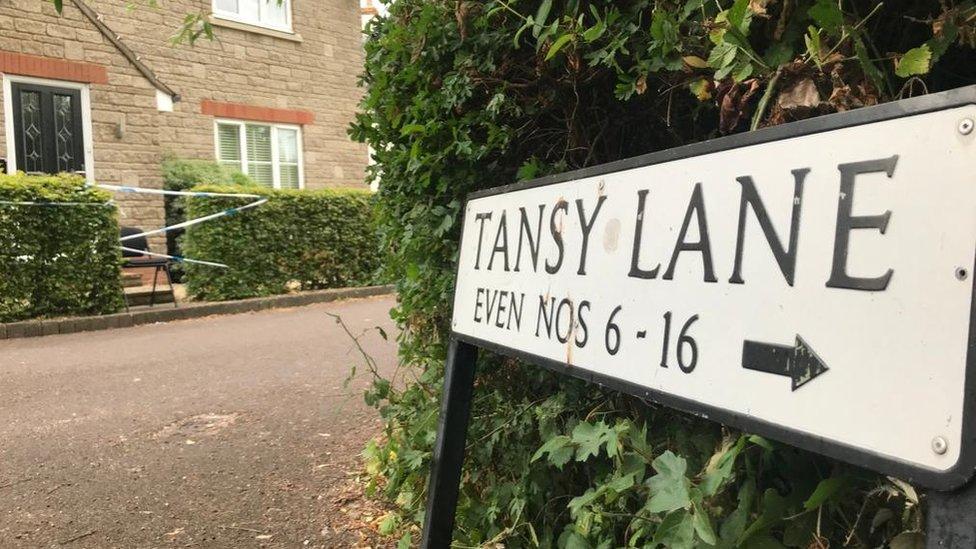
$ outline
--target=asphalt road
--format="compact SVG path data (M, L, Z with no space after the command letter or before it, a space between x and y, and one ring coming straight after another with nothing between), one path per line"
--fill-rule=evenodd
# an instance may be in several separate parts
M394 299L378 297L260 313L218 317L106 331L0 342L0 547L351 547L358 541L345 525L360 452L367 439L379 432L378 413L364 405L360 394L368 379L364 367L348 387L343 386L352 364L362 364L350 338L324 312L338 313L355 334L379 324L392 336L387 342L373 329L361 341L387 376L396 368L393 329L388 313Z

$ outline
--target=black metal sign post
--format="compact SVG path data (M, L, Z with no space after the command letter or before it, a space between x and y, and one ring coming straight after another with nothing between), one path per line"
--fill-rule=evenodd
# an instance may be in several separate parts
M475 297L465 294L464 300L459 301L460 290L456 288L455 305L455 326L448 352L439 422L428 485L428 498L421 545L424 549L445 549L451 547L474 384L478 348L512 357L615 390L686 412L706 417L738 429L763 435L773 439L892 476L906 479L930 490L926 494L926 541L928 549L976 549L976 483L972 480L976 467L976 275L976 264L955 264L954 281L964 286L952 286L951 300L941 302L943 307L956 311L956 338L951 356L946 357L946 363L954 363L952 367L934 363L924 365L924 372L945 372L936 378L953 382L937 386L940 392L953 393L954 402L961 408L961 414L953 413L949 420L958 422L954 437L945 438L941 432L892 431L891 437L879 441L877 432L861 437L869 442L854 441L859 445L843 442L843 436L834 437L811 435L791 423L804 420L805 416L790 416L789 421L771 421L755 415L735 410L736 402L731 402L731 406L717 406L686 395L616 376L618 369L629 365L633 359L615 362L611 370L615 375L609 375L586 365L578 364L568 357L561 361L558 356L547 356L547 347L527 343L525 338L519 340L517 331L510 331L498 306L486 310L495 312L491 326L477 323L484 313L475 306L458 317L458 307L478 303ZM698 157L799 137L813 136L817 134L932 113L946 113L948 109L956 109L961 119L951 121L951 136L959 141L944 140L945 149L934 149L935 154L957 147L954 158L972 158L973 149L961 149L972 144L976 114L972 111L976 103L976 86L946 92L765 129L671 150L659 152L610 164L469 194L467 211L472 201L550 185L573 184L599 180L599 196L604 198L604 177L609 179L613 174L692 158L698 163ZM833 394L826 391L816 393L824 383L835 383L831 376L851 375L852 370L865 371L861 362L837 360L838 356L846 354L846 348L839 348L835 340L832 354L829 344L825 355L818 354L806 341L807 331L803 329L804 337L797 335L794 343L782 339L781 331L766 329L765 333L781 333L775 339L758 335L739 340L739 356L731 356L733 350L728 347L718 355L721 360L712 364L727 374L732 366L750 376L744 383L762 383L765 388L778 387L810 402L819 397L830 403ZM957 216L972 215L976 204L971 189L976 187L976 169L969 165L963 170L958 169L952 173L933 172L928 179L945 184L951 176L958 193L957 203L965 204L969 209ZM934 455L954 455L954 461L945 468L937 462L918 458L918 450L909 449L914 455L901 456L898 451L880 452L878 446L910 440L896 433L911 435L910 441L920 439ZM458 287L465 283L471 295L472 285L479 287L494 283L483 274L491 268L491 261L479 272L477 261L471 259L471 247L465 247L462 239L461 249L462 257L468 252L468 270L458 269ZM968 242L974 228L971 219L961 219L951 229L957 232L956 249L971 254L976 247L976 242ZM609 355L616 355L622 332L618 324L607 324L607 334L616 333L616 344L611 336L590 338L606 344ZM864 222L868 217L851 217L851 228L872 227L885 234L880 222L871 224ZM876 172L885 170L890 181L893 165L899 159L896 154L882 159L892 165L884 170L871 168ZM812 337L819 351L825 334L830 335L832 327L819 328L819 339ZM907 287L903 282L902 289L910 287L929 296L930 289L921 281ZM499 284L510 291L521 284L515 278L506 278ZM483 233L491 212L475 215ZM569 207L565 200L559 198L550 223L555 227L555 211L561 208L568 211ZM592 227L598 207L587 210L587 230ZM917 323L947 322L941 318L925 318L910 316ZM893 394L884 393L877 402L878 406L889 405L888 399L899 398ZM911 130L921 136L935 130L924 124ZM559 351L564 352L573 341L559 337L558 324L555 333L562 345ZM464 234L470 231L480 239L478 228L473 220L470 228L466 221ZM638 325L634 342L645 341L646 332ZM875 323L891 327L897 326L895 318L889 323L883 315ZM581 224L585 221L582 200L576 200ZM967 301L960 302L956 289L966 290ZM891 211L884 215L870 218L886 223ZM583 264L579 263L579 273L573 268L572 276L583 275ZM938 421L942 421L941 408L927 408L927 412L939 411ZM902 391L905 397L917 387L911 386ZM694 361L699 358L699 346L694 345ZM860 133L860 140L870 139L873 134ZM681 368L683 375L690 374L694 367ZM565 188L554 193L558 198L567 193ZM911 153L912 145L903 145L901 150ZM802 177L805 170L794 170L794 176ZM968 313L968 326L962 324L962 317ZM668 333L666 327L663 331L666 351ZM699 318L695 314L685 325L686 327ZM930 327L937 332L945 326L939 324ZM499 243L504 241L496 237L495 249L501 249ZM639 248L639 233L635 239L634 250ZM610 286L602 279L599 283L601 289ZM774 380L776 384L755 381L759 379ZM916 175L914 181L926 180L924 175ZM582 255L585 259L586 241L584 235ZM564 242L560 237L558 244L561 255ZM903 199L917 196L907 191ZM801 203L798 194L794 202L798 208ZM907 365L917 369L923 365L913 363ZM943 115L939 128L948 122ZM583 191L575 190L575 196L583 196ZM857 288L878 291L884 288ZM643 226L639 215L637 229ZM644 279L653 278L650 272L647 276L638 277ZM642 211L642 201L637 207L638 212ZM645 273L634 265L639 275ZM667 368L666 362L662 360L661 368ZM554 276L544 281L559 280ZM968 254L969 262L975 256ZM670 320L670 311L664 318ZM868 165L862 162L859 169ZM693 202L688 211L693 212ZM504 210L499 217L504 220ZM936 217L942 212L932 212ZM583 304L578 313L583 314ZM802 320L800 311L797 320Z
M428 496L422 542L422 547L430 549L450 547L454 525L470 410L476 368L477 348L473 345L452 339L449 346L445 369L444 385L439 422L433 453L431 471L427 490Z

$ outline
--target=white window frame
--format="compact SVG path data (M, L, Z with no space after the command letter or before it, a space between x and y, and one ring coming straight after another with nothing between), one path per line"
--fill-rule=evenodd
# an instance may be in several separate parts
M85 179L90 184L94 184L95 180L94 171L93 139L90 92L90 84L38 78L2 73L4 122L6 143L7 171L11 174L17 171L16 146L16 138L14 128L13 97L12 83L24 83L63 88L67 89L80 90L85 168Z
M243 24L289 33L294 33L293 29L292 4L291 0L281 0L284 5L286 17L286 23L283 25L262 21L261 18L269 2L276 2L279 0L259 0L259 17L257 20L244 17L237 13L220 10L217 6L217 0L212 0L212 13L215 18L232 21Z
M244 128L248 125L269 127L271 131L272 157L271 161L274 189L281 189L280 172L280 154L278 138L278 129L296 130L298 175L299 190L305 190L302 126L298 125L234 119L216 118L213 125L214 145L214 157L218 163L224 165L220 157L219 125L238 125L241 162L240 171L248 176L247 139L247 133Z

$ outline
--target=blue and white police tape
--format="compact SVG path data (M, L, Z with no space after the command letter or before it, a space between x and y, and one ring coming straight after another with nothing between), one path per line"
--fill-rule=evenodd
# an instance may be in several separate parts
M178 229L185 228L222 217L234 215L242 211L256 207L266 203L268 199L260 195L245 193L224 193L162 190L118 185L98 184L86 184L86 187L96 187L116 192L140 194L151 194L173 196L246 198L258 199L243 206L228 209L212 214L158 229L121 237L120 242L124 242L149 236L166 233ZM114 201L101 203L71 202L6 201L0 201L0 206L28 206L73 207L84 206L117 207ZM198 264L222 268L229 268L225 264L151 252L127 247L120 245L121 250L150 256L170 259L177 262Z
M119 247L124 251L155 257L170 259L179 263L190 263L222 268L230 268L225 264L200 260L196 260L183 257L151 252L144 250L136 249L123 246Z
M169 226L132 235L125 236L120 239L123 242L157 234L163 234L178 229L185 228L222 217L227 216L234 215L242 211L259 206L267 202L268 198L261 198L261 199L243 206L224 210L220 212L197 218Z

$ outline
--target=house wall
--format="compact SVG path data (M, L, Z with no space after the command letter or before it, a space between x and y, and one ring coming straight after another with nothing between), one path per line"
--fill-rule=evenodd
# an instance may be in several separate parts
M186 157L214 159L213 117L201 114L201 103L206 100L312 112L315 119L302 130L306 189L363 185L367 156L365 148L349 139L346 130L353 118L361 95L356 79L362 70L363 54L358 0L292 0L293 29L300 41L262 34L260 29L244 30L215 25L216 41L201 38L195 45L173 45L168 41L187 13L210 9L210 0L177 0L160 3L160 9L140 8L135 16L116 0L97 0L91 4L156 73L160 79L180 94L182 100L174 105L174 112L161 116L160 143L164 151Z
M0 0L0 51L28 54L48 58L93 63L107 68L109 84L90 84L92 131L94 147L94 172L97 182L155 188L161 188L159 133L159 114L155 107L155 90L91 24L70 2L65 2L64 14L59 17L51 3L32 0ZM117 197L122 214L121 223L141 227L158 227L163 225L162 201L155 197L128 194ZM6 156L6 132L0 132L0 155ZM161 249L163 239L157 237L151 240L152 249ZM121 137L116 136L117 125L124 120L125 130ZM0 124L5 123L4 116L0 110Z
M90 0L86 1L158 77L181 96L172 113L157 111L156 90L69 0L65 0L62 15L58 15L51 3L39 0L0 0L0 52L21 53L53 59L91 63L107 67L108 84L91 84L95 179L99 182L161 188L160 162L165 155L214 160L214 116L202 113L202 103L207 100L309 112L314 120L302 126L305 187L309 189L344 186L365 186L366 148L350 140L346 132L362 96L356 82L363 63L359 0L291 0L294 36L270 35L258 29L243 30L215 25L216 41L201 38L195 45L172 45L169 40L188 13L209 12L210 0L174 0L160 3L156 9L139 2L133 10L117 0ZM158 196L121 194L122 224L147 228L161 227L164 223L162 199ZM164 250L163 238L155 237L150 243L153 250ZM5 132L0 131L0 155L6 156ZM125 128L119 138L116 129Z

